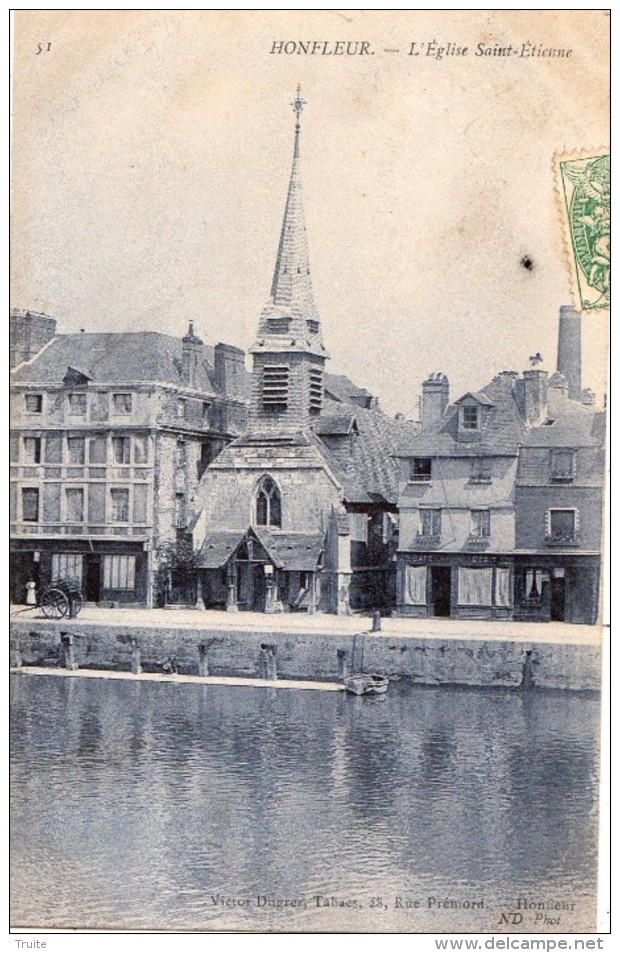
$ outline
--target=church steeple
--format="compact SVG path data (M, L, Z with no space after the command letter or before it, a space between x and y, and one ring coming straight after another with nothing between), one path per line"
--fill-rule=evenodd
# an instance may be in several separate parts
M300 116L305 104L299 88L292 104L295 115L293 160L270 297L260 316L257 338L250 351L253 355L253 390L250 411L250 430L262 432L287 432L311 429L313 421L321 411L323 396L323 371L327 354L322 340L320 319L313 297L300 172Z
M314 302L303 201L303 193L300 169L300 117L305 104L298 85L296 97L291 104L295 114L294 148L292 166L271 289L270 297L261 314L257 339L251 353L257 353L267 347L278 350L292 350L314 353L323 357L327 356L321 337L320 317Z

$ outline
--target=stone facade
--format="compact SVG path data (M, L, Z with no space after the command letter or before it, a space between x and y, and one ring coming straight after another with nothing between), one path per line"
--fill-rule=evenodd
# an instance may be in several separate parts
M12 599L24 602L27 582L34 581L39 590L53 578L77 577L87 600L153 604L160 547L174 544L187 533L191 500L206 466L246 424L246 404L238 389L231 398L216 388L214 368L200 343L191 342L193 370L187 368L188 344L161 334L60 334L12 372L11 495Z

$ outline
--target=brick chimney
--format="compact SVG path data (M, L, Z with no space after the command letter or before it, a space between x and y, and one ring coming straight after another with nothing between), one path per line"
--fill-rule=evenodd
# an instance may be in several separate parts
M449 401L449 382L447 376L442 373L433 373L423 382L422 390L421 424L423 431L442 419Z
M541 369L531 368L524 371L522 379L516 382L516 392L521 412L529 426L536 426L546 419L548 412L548 372Z
M196 387L197 385L199 362L203 354L203 341L194 334L194 325L190 320L189 325L188 334L182 338L182 361L181 380L183 384L192 387Z
M222 395L233 399L242 400L246 399L247 379L245 367L245 351L241 349L225 343L218 343L214 349L214 382Z
M10 314L10 367L13 368L24 361L28 361L38 353L56 334L56 319L43 314L21 309L11 309Z
M579 400L581 393L581 315L570 305L560 306L557 360L557 371L564 375L568 383L568 395L570 399Z

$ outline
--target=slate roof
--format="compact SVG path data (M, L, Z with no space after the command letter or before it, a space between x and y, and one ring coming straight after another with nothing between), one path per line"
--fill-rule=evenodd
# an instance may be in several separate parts
M348 414L338 414L326 416L321 415L315 429L315 433L322 436L335 436L348 435L351 431L355 429L355 415L352 413Z
M227 531L217 531L208 534L205 538L197 557L196 568L210 569L219 568L225 564L246 534L242 531L233 532Z
M524 446L528 447L549 448L562 448L599 447L603 445L605 437L605 413L585 407L576 402L570 401L566 403L575 405L557 415L552 424L539 426L531 429L524 440Z
M76 368L97 383L121 383L152 382L181 386L182 340L160 332L144 332L92 333L63 334L57 336L31 360L20 365L11 374L12 381L20 383L61 384L69 367ZM217 395L213 377L214 348L205 344L203 361L199 365L195 389L210 395Z
M361 388L356 385L345 375L337 375L329 373L325 373L323 378L324 382L324 388L327 396L334 400L345 402L351 402L356 398L372 398L373 394L365 388Z
M326 461L344 487L345 499L349 503L387 502L396 505L398 497L398 466L394 457L402 445L412 440L417 432L417 425L410 421L391 418L377 408L369 409L356 407L354 413L359 433L354 437L351 448L348 440L344 441L341 451L329 448L317 437L317 442ZM336 414L342 406L326 397L323 412L327 418Z
M459 410L457 404L449 405L441 419L398 447L396 456L437 456L441 457L494 455L499 456L516 456L525 431L525 422L519 410L512 388L511 378L497 377L473 395L489 407L480 437L468 442L457 440Z
M204 540L197 558L197 568L212 569L224 566L237 548L249 533L255 535L276 567L293 571L315 570L324 547L324 536L317 534L275 532L259 527L254 527L250 530L240 531L216 531L208 534Z
M292 571L316 570L319 558L324 548L324 535L312 534L275 532L259 527L253 527L253 531L271 558L276 567Z

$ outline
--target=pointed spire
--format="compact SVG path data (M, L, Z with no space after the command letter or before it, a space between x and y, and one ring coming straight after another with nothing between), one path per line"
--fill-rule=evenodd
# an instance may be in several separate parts
M313 295L303 201L303 193L300 170L300 116L305 104L298 85L296 95L291 105L295 114L294 146L292 166L271 289L270 298L261 315L257 342L255 347L276 346L278 350L290 349L308 351L325 356L325 349L321 340L320 321Z

